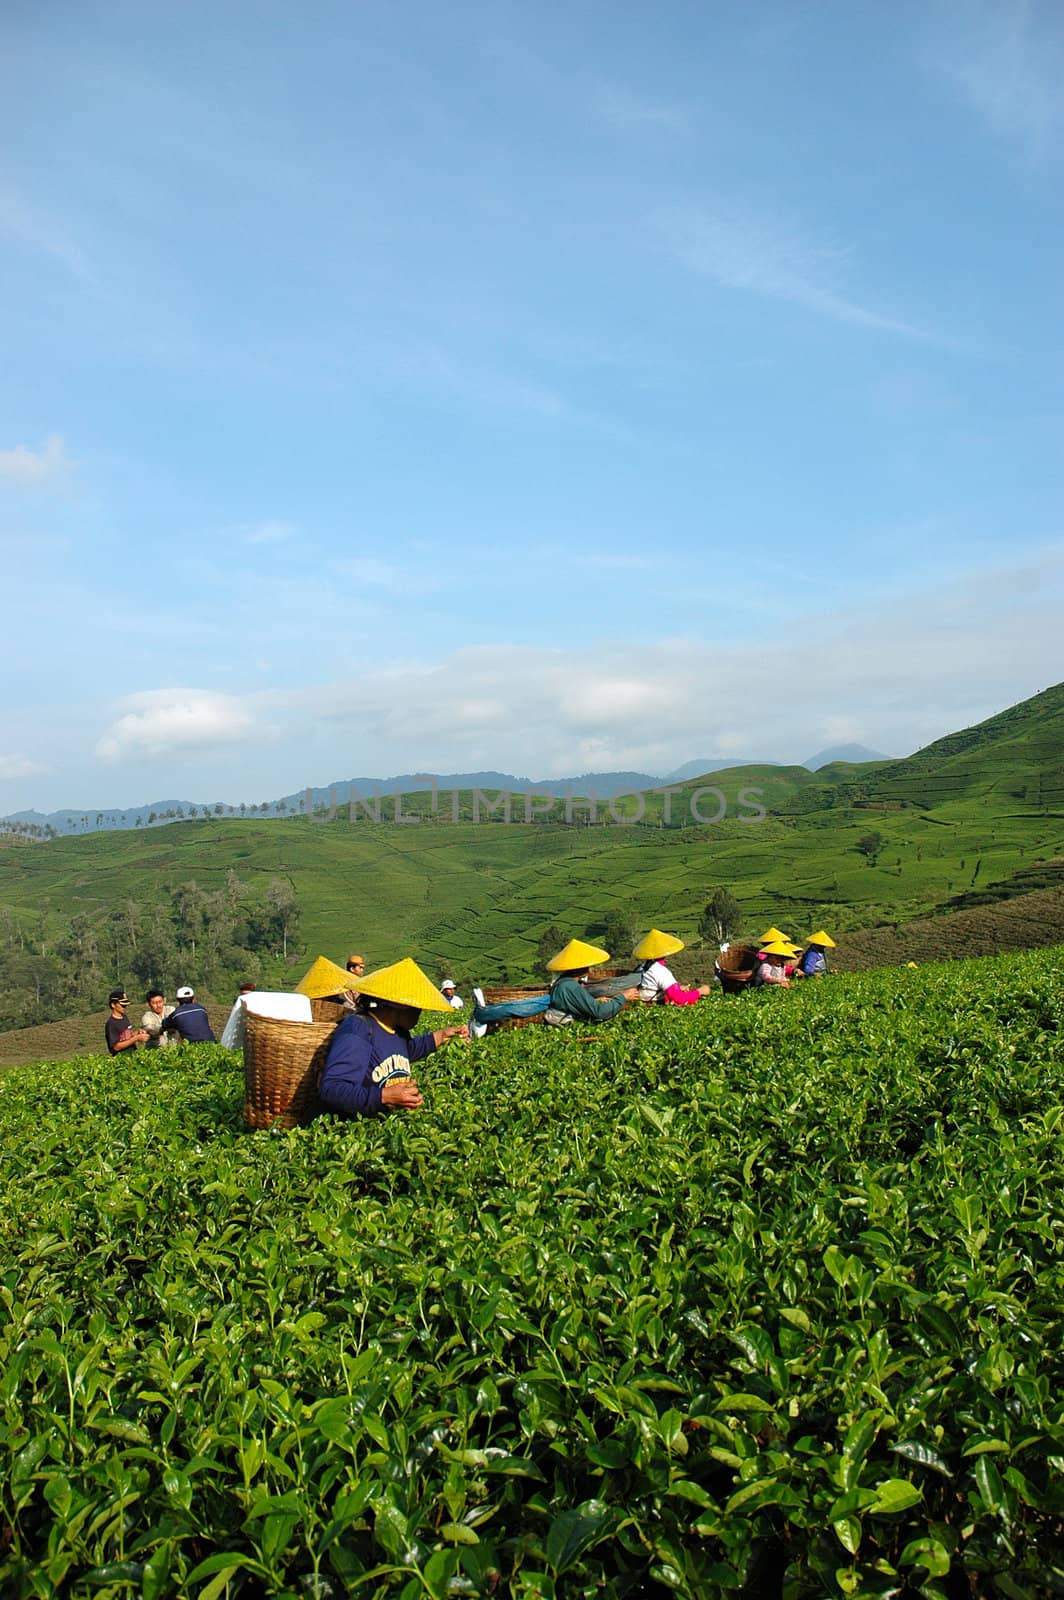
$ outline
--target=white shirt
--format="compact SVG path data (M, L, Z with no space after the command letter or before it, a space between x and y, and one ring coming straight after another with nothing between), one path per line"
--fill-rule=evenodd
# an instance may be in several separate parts
M141 1020L141 1026L149 1035L149 1046L164 1048L178 1044L180 1040L176 1032L162 1032L162 1022L172 1014L176 1008L171 1004L165 1004L161 1016L150 1008L145 1012Z
M647 1003L656 1002L677 980L663 962L655 961L643 971L639 985L640 1000Z

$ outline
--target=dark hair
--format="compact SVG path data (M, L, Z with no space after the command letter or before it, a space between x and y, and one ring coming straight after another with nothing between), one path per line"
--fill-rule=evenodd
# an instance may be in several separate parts
M145 997L146 1002L150 1003L153 998L164 998L164 992L154 987L153 989L149 990Z
M117 988L110 991L108 998L108 1004L114 1004L127 998L124 988Z
M240 992L242 993L256 990L257 984L250 980L245 980L240 985Z

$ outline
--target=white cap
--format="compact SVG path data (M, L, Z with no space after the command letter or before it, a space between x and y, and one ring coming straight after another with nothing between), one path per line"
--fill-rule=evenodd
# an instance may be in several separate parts
M189 985L184 985L177 988L175 997L179 1000L190 999L194 997L194 990Z
M440 985L441 991L450 988L454 989L456 986L453 980L448 978L442 981Z

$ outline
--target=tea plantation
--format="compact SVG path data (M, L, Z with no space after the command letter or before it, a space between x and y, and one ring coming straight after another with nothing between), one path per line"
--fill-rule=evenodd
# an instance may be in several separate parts
M0 1593L33 1596L518 1596L1000 1596L1023 1600L1064 1593L1064 1206L1062 1198L1064 951L838 978L785 993L711 998L692 1011L634 1010L593 1034L534 1028L442 1052L425 1066L426 1113L350 1125L324 1119L291 1135L243 1132L240 1059L223 1052L55 1064L8 1072L0 1082Z

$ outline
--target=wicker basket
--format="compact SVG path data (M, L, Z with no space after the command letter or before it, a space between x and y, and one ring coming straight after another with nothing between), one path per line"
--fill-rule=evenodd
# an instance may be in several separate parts
M530 999L544 995L547 991L547 985L532 986L534 987L500 986L488 987L484 989L485 1000L487 1004L505 1003Z
M350 1010L341 1003L330 999L322 998L312 998L310 1003L313 1022L329 1022L335 1025L341 1021L347 1016L352 1014Z
M754 946L731 944L727 950L719 952L714 965L715 972L722 989L726 993L741 993L751 980L756 969L758 949Z
M300 1022L262 1017L249 1012L246 1018L244 1052L245 1074L245 1121L249 1127L259 1129L274 1126L290 1129L311 1118L317 1109L317 1087L335 1025L333 1021Z

